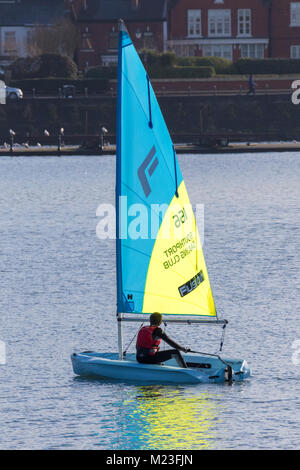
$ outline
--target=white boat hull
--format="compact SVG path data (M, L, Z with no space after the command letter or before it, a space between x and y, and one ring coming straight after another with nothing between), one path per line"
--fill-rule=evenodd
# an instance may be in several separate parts
M185 360L189 368L180 368L173 359L163 364L141 364L136 361L134 354L128 354L124 360L119 360L117 353L107 353L83 352L81 353L73 353L71 357L74 373L77 375L85 377L94 377L102 379L111 379L129 382L146 383L158 383L162 384L166 383L186 384L209 383L223 383L227 381L240 381L250 376L250 369L245 361L236 359L227 359L221 360L215 357L188 355L183 355ZM227 363L232 369L232 377L228 372Z

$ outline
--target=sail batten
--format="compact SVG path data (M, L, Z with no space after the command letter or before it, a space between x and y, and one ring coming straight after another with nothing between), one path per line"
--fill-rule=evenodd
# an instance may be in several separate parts
M173 143L170 136L148 76L132 43L126 30L122 28L119 34L117 137L116 192L117 235L117 312L122 313L145 315L157 311L167 315L180 315L196 317L216 317L216 312L194 214L188 196Z

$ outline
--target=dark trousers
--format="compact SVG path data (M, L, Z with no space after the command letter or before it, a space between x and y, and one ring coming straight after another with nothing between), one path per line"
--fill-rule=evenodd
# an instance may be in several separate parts
M146 364L158 364L169 360L175 357L177 363L182 367L186 367L185 361L184 360L179 350L175 349L169 349L171 350L160 351L156 353L157 354L151 356L151 355L141 352L138 351L136 357L138 362Z
M256 92L255 87L254 86L250 86L249 89L248 94L247 92L248 96L250 94L254 94L255 96Z

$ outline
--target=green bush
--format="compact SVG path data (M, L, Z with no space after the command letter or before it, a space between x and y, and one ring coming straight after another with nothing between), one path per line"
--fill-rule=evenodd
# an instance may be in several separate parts
M117 66L99 66L91 68L85 73L85 78L90 79L116 79L117 77Z
M57 77L76 78L78 71L77 66L71 58L57 54L43 54L39 56L23 58L17 59L11 66L12 79L39 78Z
M176 66L185 67L193 67L204 66L213 67L217 73L231 73L233 65L231 61L222 58L216 57L180 57L176 56L174 52L169 51L166 53L159 53L156 51L145 49L139 52L140 57L146 68L161 67L172 67Z
M161 66L172 67L176 65L176 60L177 58L174 52L169 51L161 55L159 61Z
M163 67L154 66L148 68L149 77L152 79L166 78L175 79L190 79L205 78L209 78L215 75L215 71L213 67L206 67L202 66L196 67L189 66Z
M160 59L161 55L158 51L154 50L142 49L144 50L139 51L139 55L141 60L145 66L156 66L161 65L160 63Z
M300 73L300 59L252 59L242 58L237 61L236 65L237 73L242 74L251 74L249 73L258 74L295 74Z
M200 66L204 66L213 67L217 74L231 74L236 72L234 64L229 60L219 57L177 57L177 64L183 66L193 66L195 67Z
M175 66L177 62L177 57L174 52L169 51L165 53L160 53L156 51L152 50L144 49L139 52L139 54L141 59L145 66L159 66L168 67Z
M211 77L215 75L215 71L213 67L209 66L199 66L195 67L189 66L186 67L182 66L164 66L158 63L147 64L146 68L149 75L150 79L158 78L207 78ZM108 67L100 66L89 70L85 75L87 78L110 79L117 79L117 67Z

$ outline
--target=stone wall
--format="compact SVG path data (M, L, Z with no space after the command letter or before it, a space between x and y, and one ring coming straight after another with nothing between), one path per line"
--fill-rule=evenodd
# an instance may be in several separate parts
M266 95L252 96L241 95L229 96L170 96L160 97L159 102L171 134L225 133L246 133L250 134L275 133L279 138L287 136L300 139L300 106L292 104L291 95ZM101 98L84 98L68 100L50 99L26 99L0 106L0 144L8 138L8 130L13 129L19 136L29 134L35 136L42 135L46 128L52 135L57 135L59 128L64 127L66 135L73 135L98 134L100 127L104 125L113 135L115 131L116 111L116 97L103 97Z

